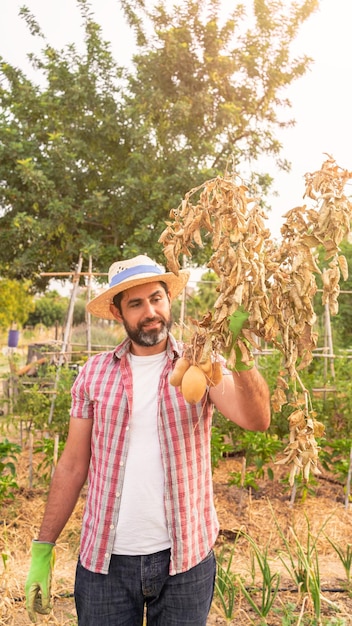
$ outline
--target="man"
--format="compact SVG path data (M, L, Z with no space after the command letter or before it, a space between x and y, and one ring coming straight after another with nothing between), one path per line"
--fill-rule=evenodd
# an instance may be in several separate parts
M75 600L79 626L141 626L146 606L148 626L205 626L211 603L215 577L215 561L212 549L218 533L218 523L213 503L210 455L211 420L214 405L226 417L244 428L264 431L270 424L269 392L265 381L255 367L226 375L218 386L209 388L200 403L188 405L179 389L169 384L169 376L180 354L180 348L170 332L171 322L170 303L185 287L190 274L184 270L177 275L165 272L148 257L141 255L130 260L114 263L109 270L109 288L86 305L89 312L105 319L114 319L124 325L128 337L114 350L93 356L86 363L73 385L70 426L66 445L54 474L39 535L32 545L32 562L26 585L27 608L31 619L35 622L37 612L50 612L50 584L53 547L72 512L88 476L88 492L82 526L80 553L75 579Z

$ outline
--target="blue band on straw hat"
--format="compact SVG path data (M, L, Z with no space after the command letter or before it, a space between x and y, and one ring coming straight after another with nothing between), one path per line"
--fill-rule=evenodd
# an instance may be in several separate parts
M134 267L126 269L120 272L114 276L110 282L110 287L117 285L128 278L145 273L152 274L159 274L159 275L163 273L159 267L150 265L139 265Z

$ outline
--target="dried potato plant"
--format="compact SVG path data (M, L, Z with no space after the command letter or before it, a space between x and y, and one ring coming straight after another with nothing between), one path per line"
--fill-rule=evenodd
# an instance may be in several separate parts
M349 235L352 212L352 205L345 195L345 187L352 177L352 173L341 169L330 156L316 173L306 175L305 197L313 202L313 208L302 206L290 210L281 229L282 239L280 243L273 241L265 222L267 218L258 198L249 196L247 187L230 176L213 178L187 193L178 209L173 209L166 227L159 240L162 244L168 269L178 275L182 255L192 258L192 250L207 243L211 245L212 252L207 264L216 274L219 280L217 288L219 295L213 309L195 327L193 336L185 351L189 359L195 364L203 362L212 354L226 354L229 367L236 368L236 351L228 325L228 318L241 305L249 314L248 323L242 333L246 341L239 337L236 342L241 354L241 360L247 362L252 358L248 345L260 349L260 344L267 342L282 353L282 367L272 399L273 410L278 411L288 402L288 378L296 385L295 398L289 402L296 408L289 418L290 439L281 462L291 465L290 484L301 470L304 478L308 479L310 471L317 474L318 448L315 437L323 435L323 428L309 407L308 394L299 377L299 371L308 366L312 359L317 340L313 299L317 289L316 277L321 274L323 285L322 304L328 304L331 314L337 314L340 275L347 278L347 263L339 248L340 242ZM320 270L317 249L321 245L329 262L328 269Z

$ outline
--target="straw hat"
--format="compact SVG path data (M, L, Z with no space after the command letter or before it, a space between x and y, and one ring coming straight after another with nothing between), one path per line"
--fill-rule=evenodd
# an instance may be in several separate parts
M188 270L180 270L179 275L166 271L154 261L147 256L140 255L131 259L113 263L110 267L108 276L109 282L109 288L104 292L93 299L87 304L87 311L96 316L105 319L115 319L110 310L113 297L120 292L131 288L137 285L141 285L149 282L162 281L166 283L170 292L172 299L182 292L188 281L190 273Z

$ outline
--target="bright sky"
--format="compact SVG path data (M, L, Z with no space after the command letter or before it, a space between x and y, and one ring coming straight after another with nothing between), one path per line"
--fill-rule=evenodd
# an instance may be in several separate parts
M270 199L273 209L268 222L274 237L278 236L283 212L303 203L304 183L304 174L319 169L325 159L324 153L330 154L341 167L352 171L352 92L351 87L352 65L352 0L320 0L320 10L309 19L297 40L295 52L312 56L314 62L311 71L296 82L287 94L292 103L291 116L296 119L296 125L293 129L282 131L279 137L283 144L283 157L292 162L291 174L280 173L274 165L266 161L263 170L268 172L275 178L275 187L280 196ZM79 42L81 37L80 28L81 19L75 0L1 0L0 43L0 55L11 62L27 69L26 53L34 49L34 41L29 35L23 20L18 17L19 6L26 4L37 19L50 43L60 48L71 42ZM114 55L120 63L125 64L130 56L133 45L130 32L124 25L119 12L119 0L90 0L95 19L102 26L104 38L111 42Z

